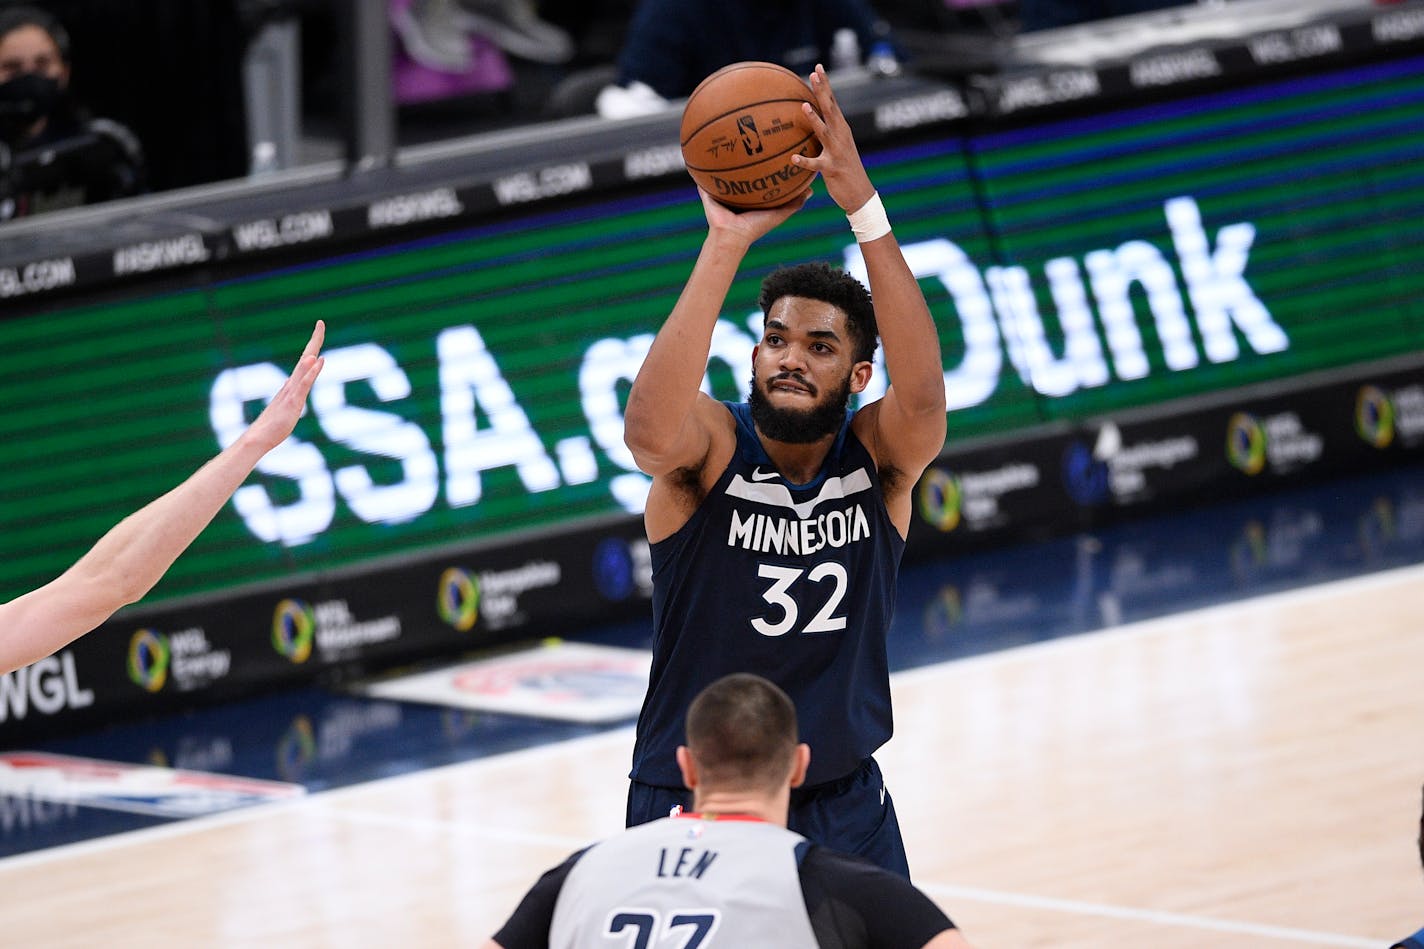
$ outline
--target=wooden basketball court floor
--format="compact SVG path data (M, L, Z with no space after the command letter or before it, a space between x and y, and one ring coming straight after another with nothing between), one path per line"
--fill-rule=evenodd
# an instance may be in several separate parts
M1113 600L1134 589L1208 583L1243 570L1237 558L1227 575L1115 566L1113 582L1093 589L1093 614L1112 622L1104 628L1045 640L1032 636L1050 604L1000 595L995 606L1018 633L980 651L902 669L893 678L897 734L879 755L902 822L915 879L980 947L1383 947L1424 925L1424 881L1417 844L1424 770L1424 553L1412 547L1392 564L1359 555L1373 541L1368 522L1424 541L1424 494L1406 484L1380 520L1379 498L1359 497L1361 514L1245 514L1226 559L1248 541L1260 569L1295 558L1303 574L1266 590L1202 591L1197 606L1135 621ZM370 946L477 946L498 926L539 873L584 843L620 830L632 731L626 724L564 740L312 793L301 799L39 849L0 860L0 944L26 947ZM959 620L974 612L980 576L952 587ZM1344 577L1321 567L1320 557L1359 560ZM1332 530L1346 538L1339 554L1315 549ZM945 642L945 612L923 629ZM949 562L944 577L968 572L965 563Z

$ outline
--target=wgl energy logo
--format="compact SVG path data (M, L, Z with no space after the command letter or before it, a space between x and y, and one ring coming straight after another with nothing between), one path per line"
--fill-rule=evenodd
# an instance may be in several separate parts
M1395 414L1392 400L1380 389L1372 384L1361 388L1357 396L1355 414L1355 429L1360 438L1373 447L1381 449L1389 446L1395 438Z
M1260 419L1248 412L1235 412L1228 421L1226 437L1226 456L1232 465L1249 476L1255 476L1268 468L1277 473L1305 466L1318 460L1323 452L1324 442L1320 434L1307 430L1298 415L1292 412L1281 412Z
M1377 449L1385 449L1396 443L1407 447L1413 445L1424 436L1424 385L1407 385L1387 391L1375 385L1365 385L1357 393L1354 416L1356 432L1363 441Z
M231 651L227 649L214 649L202 628L194 627L168 634L145 628L137 630L131 637L126 662L127 673L131 681L148 692L158 693L171 681L179 691L187 691L205 686L225 677L231 669Z

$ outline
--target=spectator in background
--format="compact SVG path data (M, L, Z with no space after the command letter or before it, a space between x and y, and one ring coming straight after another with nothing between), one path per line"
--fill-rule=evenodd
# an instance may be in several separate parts
M459 22L466 31L480 33L510 55L540 63L561 64L569 61L574 55L574 41L565 31L541 17L538 5L534 0L457 0Z
M69 95L71 61L68 35L61 24L48 13L35 7L15 6L0 12L0 169L0 220L132 195L144 191L144 165L140 143L128 129L112 120L90 117Z
M766 61L783 65L805 78L819 62L832 69L860 65L867 54L894 53L888 25L865 0L642 0L629 27L618 60L617 82L600 93L596 109L605 117L616 118L659 111L669 100L687 97L700 81L721 67L740 61Z
M1019 0L1020 31L1026 32L1145 12L1188 4L1193 0Z
M471 70L476 51L471 48L470 35L476 33L504 52L516 57L538 63L559 64L569 61L574 53L574 41L563 29L541 19L530 0L389 0L388 7L393 25L408 55L423 66L445 72L460 73Z

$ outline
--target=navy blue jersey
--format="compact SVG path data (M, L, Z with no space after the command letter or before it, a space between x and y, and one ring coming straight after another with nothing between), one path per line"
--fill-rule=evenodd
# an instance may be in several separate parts
M808 786L834 780L851 773L892 735L886 639L893 613L898 569L904 542L886 510L874 461L850 429L850 412L815 480L795 486L777 474L763 449L746 404L726 403L736 419L737 447L727 467L693 516L674 534L652 546L654 632L651 680L638 722L631 777L646 784L681 787L674 749L684 742L684 716L693 697L716 679L734 672L752 672L768 678L787 692L797 707L803 739L812 749Z

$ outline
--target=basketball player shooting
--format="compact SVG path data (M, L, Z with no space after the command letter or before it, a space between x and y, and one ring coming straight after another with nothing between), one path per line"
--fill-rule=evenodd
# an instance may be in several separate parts
M815 842L856 854L908 878L908 867L894 809L873 754L892 734L886 644L915 482L945 442L946 402L939 344L928 306L901 251L822 67L809 77L817 108L802 106L823 149L819 156L792 159L818 176L847 217L866 263L870 286L818 262L772 272L762 284L763 334L752 355L753 378L747 403L718 402L700 391L715 327L735 274L751 245L805 205L806 195L778 208L734 212L700 192L709 229L688 280L629 391L624 439L652 483L644 513L654 569L654 661L635 739L627 817L632 827L691 804L674 761L688 702L710 683L733 672L753 672L773 680L793 698L802 723L802 739L817 750L804 786L793 793L788 826ZM878 329L891 382L883 397L850 413L849 396L864 390L871 376Z

